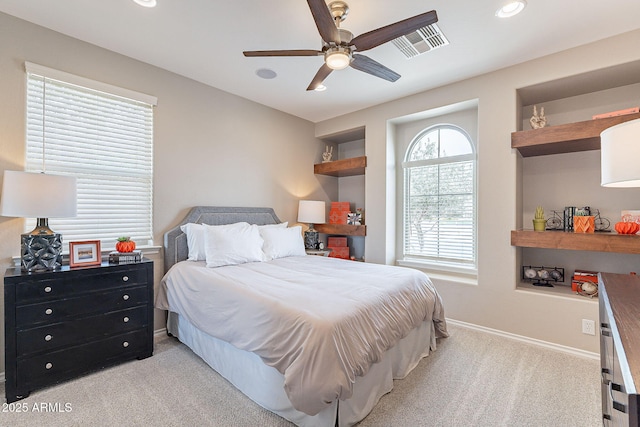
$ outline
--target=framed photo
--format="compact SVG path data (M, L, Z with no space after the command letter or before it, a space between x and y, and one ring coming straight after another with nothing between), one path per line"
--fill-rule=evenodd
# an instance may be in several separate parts
M90 266L99 265L101 264L101 259L100 240L95 240L91 241L69 242L70 260L70 267Z

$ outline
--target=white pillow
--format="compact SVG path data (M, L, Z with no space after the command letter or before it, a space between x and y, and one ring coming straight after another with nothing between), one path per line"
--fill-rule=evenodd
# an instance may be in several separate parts
M276 228L272 227L261 229L260 233L264 241L263 246L263 251L265 255L265 259L268 260L292 256L305 256L306 254L303 240L301 232L301 225L289 228Z
M261 230L265 228L274 228L272 227L279 228L285 228L288 226L288 222L284 222L282 223L272 224L260 225L259 224L258 229Z
M244 224L232 227L206 226L205 250L206 254L206 267L218 267L228 265L233 265L251 262L262 261L264 256L262 249L263 244L263 240L256 225Z
M188 260L193 261L201 261L206 259L205 249L204 245L205 241L205 225L192 223L188 223L180 226L180 228L187 236L188 252Z

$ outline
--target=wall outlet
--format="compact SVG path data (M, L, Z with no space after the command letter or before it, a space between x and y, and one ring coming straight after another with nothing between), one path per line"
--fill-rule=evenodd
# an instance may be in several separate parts
M589 335L595 335L595 324L594 320L582 319L582 333Z

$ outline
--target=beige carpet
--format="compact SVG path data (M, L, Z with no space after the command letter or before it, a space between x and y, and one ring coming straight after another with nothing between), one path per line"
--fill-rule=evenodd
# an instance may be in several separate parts
M600 410L599 361L573 356L458 326L450 326L451 337L439 341L439 349L423 361L406 379L396 381L392 392L384 396L368 417L360 423L360 427L405 426L532 426L585 427L601 425ZM134 361L56 386L35 392L11 407L3 404L0 420L2 426L291 426L288 422L253 403L206 365L186 347L171 337L157 341L154 357L140 361Z

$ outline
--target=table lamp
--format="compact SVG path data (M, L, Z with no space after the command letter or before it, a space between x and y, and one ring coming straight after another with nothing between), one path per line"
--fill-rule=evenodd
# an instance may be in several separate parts
M640 119L637 119L619 124L606 129L601 134L601 186L623 188L640 187Z
M12 171L6 170L4 175L0 205L0 216L37 218L36 227L30 232L21 235L21 268L26 271L53 270L60 268L62 264L62 236L48 228L48 218L74 217L77 212L76 181L75 177L71 177L39 173Z
M312 227L315 224L325 223L325 202L322 201L299 200L298 218L297 221L303 223L309 223L309 229L304 234L304 243L306 249L318 249L319 239L318 240L319 233Z

